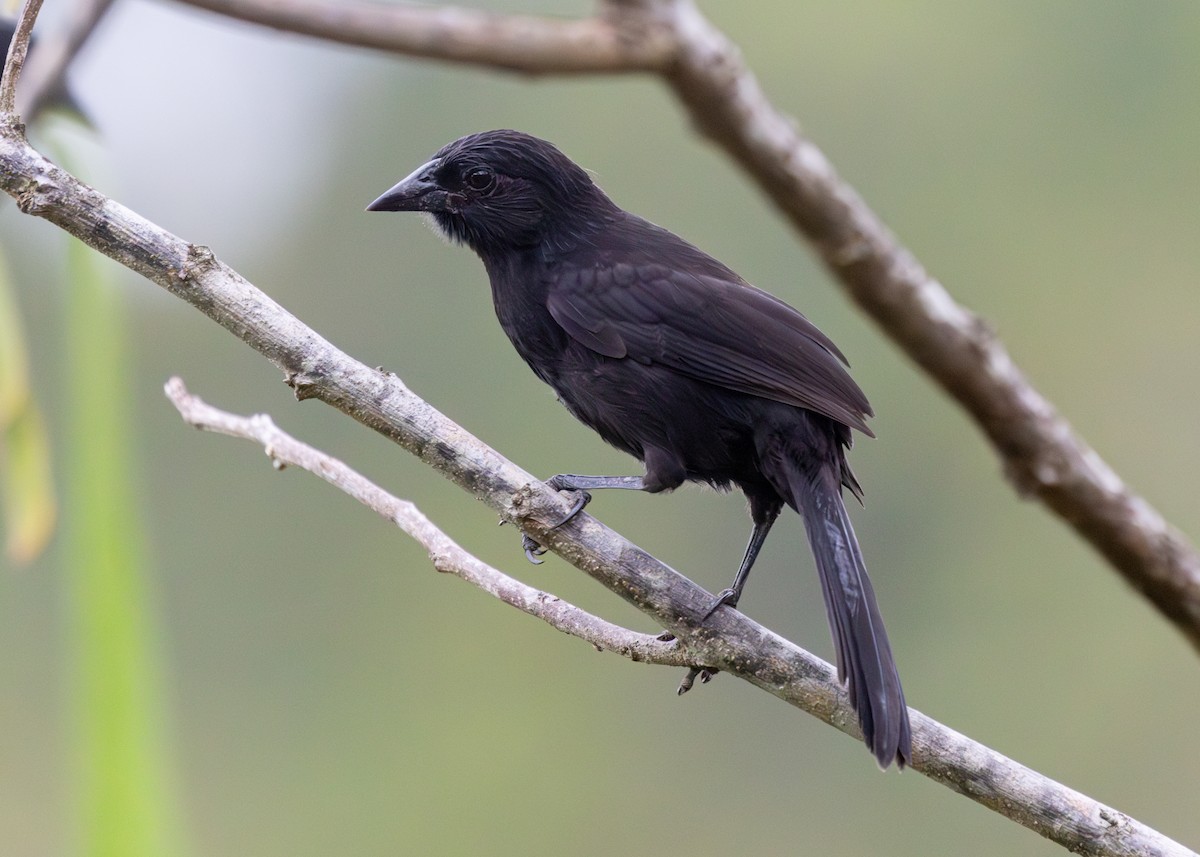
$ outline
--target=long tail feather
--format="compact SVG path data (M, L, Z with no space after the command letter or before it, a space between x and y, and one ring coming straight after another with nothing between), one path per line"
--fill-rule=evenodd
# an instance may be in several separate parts
M841 497L841 479L830 466L818 468L816 473L805 473L793 464L787 469L792 503L802 514L819 574L836 651L839 679L848 683L849 700L856 710L865 741L882 768L894 761L902 768L911 759L911 732L904 696L886 632L855 534Z

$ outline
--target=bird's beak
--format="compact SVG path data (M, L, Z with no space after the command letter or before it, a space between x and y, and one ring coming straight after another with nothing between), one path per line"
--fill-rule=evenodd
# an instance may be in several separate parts
M435 159L421 166L367 206L367 211L439 211L444 209L446 193L436 182L436 171L441 162Z

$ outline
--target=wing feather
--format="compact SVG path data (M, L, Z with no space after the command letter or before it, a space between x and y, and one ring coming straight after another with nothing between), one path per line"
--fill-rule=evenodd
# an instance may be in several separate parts
M571 275L559 270L547 293L547 306L554 319L575 341L600 354L662 365L701 381L728 389L810 409L870 435L864 418L872 413L866 397L847 372L843 355L826 336L794 308L741 280L714 260L703 274L657 262L612 264L600 258L588 266L586 277L578 269Z

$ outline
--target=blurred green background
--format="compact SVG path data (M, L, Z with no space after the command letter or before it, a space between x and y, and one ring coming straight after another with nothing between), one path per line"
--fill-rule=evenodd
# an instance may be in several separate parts
M123 381L96 377L87 348L69 348L65 236L3 204L0 229L26 328L33 384L55 441L60 493L74 492L62 449L81 426L77 399L91 388L122 402L135 456L111 494L133 491L135 511L106 531L142 560L151 615L142 619L166 714L145 719L175 853L281 855L380 854L1060 854L1058 847L914 773L881 775L862 745L727 676L678 699L678 673L602 655L431 569L420 549L311 475L275 471L254 445L186 430L159 390L172 373L218 407L261 412L409 499L482 558L615 621L654 631L636 612L557 559L532 568L493 514L374 434L316 402L297 405L275 369L194 310L113 265L131 370ZM847 353L879 416L852 459L869 501L854 516L913 707L1190 845L1200 844L1200 663L1191 647L1071 533L1037 505L1017 501L980 435L844 297L738 169L698 137L662 85L639 77L530 81L382 56L242 25L176 5L126 0L118 5L74 68L74 86L97 128L96 140L59 125L45 135L86 154L87 179L134 210L218 255L354 357L392 370L443 411L532 472L636 472L636 466L576 424L518 359L494 321L483 270L471 253L447 247L412 217L365 214L362 207L452 137L490 127L517 127L556 141L622 205L678 232L810 315ZM1121 475L1194 539L1199 537L1200 273L1200 7L1190 2L825 2L701 3L703 10L739 44L764 85L957 299L992 321L1023 369ZM5 854L70 854L80 846L79 695L78 565L87 559L60 536L35 564L0 572L0 813ZM590 511L713 591L727 584L749 530L741 498L688 489L668 498L604 493ZM776 529L741 605L748 614L829 659L829 635L802 528L795 517ZM590 6L543 2L497 9L582 15Z

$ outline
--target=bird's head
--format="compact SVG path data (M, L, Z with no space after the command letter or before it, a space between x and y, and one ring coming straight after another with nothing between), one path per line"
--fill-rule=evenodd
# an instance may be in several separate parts
M566 245L585 236L589 223L615 207L584 171L549 142L512 129L474 133L450 143L368 206L368 211L415 211L428 213L441 231L485 256L540 244Z

